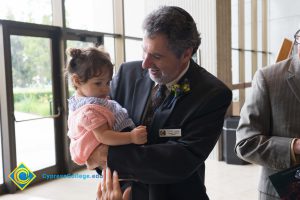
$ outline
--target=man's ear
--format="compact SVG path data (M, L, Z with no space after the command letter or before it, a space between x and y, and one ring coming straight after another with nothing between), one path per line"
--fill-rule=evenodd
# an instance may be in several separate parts
M77 74L73 74L71 77L72 84L73 84L75 88L76 86L76 88L80 86L81 84L79 77Z
M191 47L187 49L186 49L183 54L183 58L188 62L192 56L193 48Z

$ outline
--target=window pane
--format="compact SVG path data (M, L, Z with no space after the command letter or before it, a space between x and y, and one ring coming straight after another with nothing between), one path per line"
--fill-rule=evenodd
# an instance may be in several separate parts
M31 170L36 170L55 165L56 161L55 156L54 129L54 120L51 118L37 119L51 115L57 112L53 107L53 93L51 67L51 50L50 39L46 38L29 37L21 36L11 36L11 46L13 81L14 109L14 113L16 120L15 124L17 165L23 161Z
M106 51L110 54L111 60L114 65L115 62L115 58L114 43L114 38L110 37L104 37L104 46Z
M252 52L250 52L246 51L245 54L245 82L251 82L252 80Z
M65 0L66 18L66 26L70 28L85 30L95 31L102 32L113 33L113 5L112 0L98 1L100 0L84 0L86 1L78 0Z
M90 42L86 42L78 41L68 40L67 43L67 48L83 48L90 47L94 47L94 43Z
M245 10L244 8L245 12L245 36L244 34L245 40L245 49L252 49L251 38L252 40L251 32L252 28L251 26L252 22L251 15L252 15L251 8L251 1L247 0L245 3ZM250 66L251 68L251 65Z
M142 41L133 40L129 39L126 39L125 42L125 48L126 56L125 60L127 61L142 60Z
M124 0L124 13L125 31L125 35L127 36L138 37L142 37L142 22L144 18L145 14L144 4L144 0L132 1L134 0Z
M235 84L239 83L239 56L238 58L239 51L235 50L232 50L232 83ZM239 101L239 90L233 90L233 100L234 102Z
M52 7L51 0L0 0L0 19L4 19L11 20L26 22L51 25L52 23Z
M231 39L232 44L232 48L238 48L238 4L237 0L232 0L231 3L231 33L232 41Z

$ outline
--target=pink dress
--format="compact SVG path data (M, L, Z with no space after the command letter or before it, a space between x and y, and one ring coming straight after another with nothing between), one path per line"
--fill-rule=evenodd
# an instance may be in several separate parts
M70 151L72 160L76 163L80 165L85 164L85 163L93 151L97 146L101 144L96 138L92 130L103 125L106 123L110 126L109 127L116 131L120 131L125 128L129 127L134 128L135 126L132 120L128 116L127 111L123 108L116 102L111 100L95 98L96 97L71 97L69 100L69 109L68 126L69 128L68 135L71 141L70 144Z

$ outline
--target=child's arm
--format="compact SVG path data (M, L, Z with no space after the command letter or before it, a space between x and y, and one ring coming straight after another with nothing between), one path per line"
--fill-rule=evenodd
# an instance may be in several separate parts
M105 123L105 124L93 130L93 132L97 140L102 143L108 145L121 145L133 143L136 144L143 144L147 142L147 136L146 127L144 126L139 126L134 129L130 132L120 132L114 131L110 129L107 123Z

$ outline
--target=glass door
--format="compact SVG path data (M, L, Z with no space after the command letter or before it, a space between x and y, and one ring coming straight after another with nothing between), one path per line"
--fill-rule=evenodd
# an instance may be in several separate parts
M31 170L35 171L52 166L56 165L55 148L55 140L54 117L59 114L60 110L53 107L53 89L51 53L51 39L47 38L12 35L10 37L11 49L12 71L13 92L15 125L16 151L17 165L24 162Z
M43 173L59 174L68 172L68 156L65 150L68 142L65 129L66 120L65 115L63 115L65 99L63 91L63 75L61 53L62 55L60 32L59 27L51 27L43 25L30 24L8 21L0 21L3 29L3 45L4 63L1 67L2 71L5 72L2 89L6 90L1 97L2 120L3 150L3 181L7 192L13 193L18 189L11 179L10 173L22 164L36 175L35 179L28 185L30 186L43 180Z

